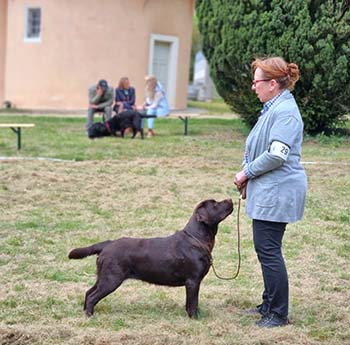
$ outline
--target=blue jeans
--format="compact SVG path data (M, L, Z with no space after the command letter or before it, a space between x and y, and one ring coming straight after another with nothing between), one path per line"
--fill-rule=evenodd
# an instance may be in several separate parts
M160 112L159 112L157 108L153 108L155 109L147 109L146 115L156 115L158 117L163 117L168 115L169 114L164 114ZM149 118L148 120L147 118L147 123L148 129L153 129L154 127L154 122L155 118Z
M255 250L262 270L264 285L264 291L262 296L263 300L262 309L267 312L272 312L283 318L287 317L288 313L289 293L288 277L286 268L281 249L283 237L287 223L282 223L257 220L253 219L253 235Z

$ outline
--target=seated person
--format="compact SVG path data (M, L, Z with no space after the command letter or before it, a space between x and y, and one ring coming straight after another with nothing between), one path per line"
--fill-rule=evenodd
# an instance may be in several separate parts
M89 106L87 116L86 128L87 130L92 126L93 122L94 113L99 112L103 112L105 115L105 119L108 120L111 118L112 112L112 107L114 95L114 91L112 87L109 87L106 80L100 80L97 84L89 88Z
M155 76L150 75L145 78L145 96L146 100L139 110L144 109L147 115L155 115L158 117L167 116L170 112L164 89L162 85L157 80ZM148 118L147 121L148 126L148 130L147 137L151 137L154 136L154 118Z
M136 110L135 101L135 90L134 88L130 86L130 82L128 78L129 77L122 77L119 82L118 86L115 90L115 104L113 108L113 109L116 113L120 113L127 110Z

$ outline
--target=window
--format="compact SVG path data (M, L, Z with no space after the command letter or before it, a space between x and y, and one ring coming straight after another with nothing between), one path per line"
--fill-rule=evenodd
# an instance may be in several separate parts
M40 41L41 27L41 8L27 8L26 25L26 31L25 40L28 41Z

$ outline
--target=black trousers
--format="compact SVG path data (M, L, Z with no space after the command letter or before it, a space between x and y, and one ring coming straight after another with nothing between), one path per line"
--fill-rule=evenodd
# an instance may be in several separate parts
M253 235L255 250L261 266L264 284L264 291L262 297L263 298L262 311L269 313L275 313L282 318L286 318L288 314L289 294L288 276L281 249L283 236L286 228L287 223L283 223L257 220L253 220Z

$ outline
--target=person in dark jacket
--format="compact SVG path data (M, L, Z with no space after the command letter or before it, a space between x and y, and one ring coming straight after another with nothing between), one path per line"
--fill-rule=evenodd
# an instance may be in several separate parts
M130 86L130 82L128 77L122 77L119 82L118 86L115 90L115 103L113 109L116 113L120 113L127 110L136 110L135 101L136 93L135 95L135 90L134 88Z

